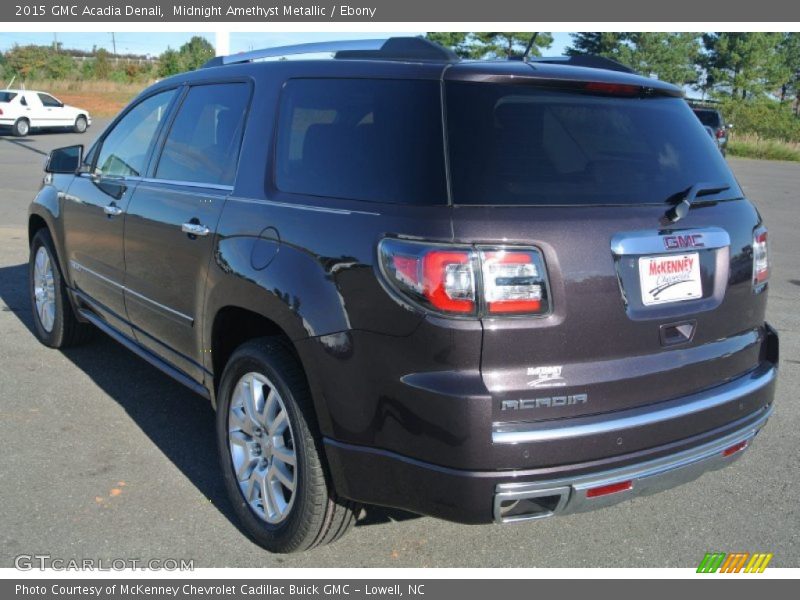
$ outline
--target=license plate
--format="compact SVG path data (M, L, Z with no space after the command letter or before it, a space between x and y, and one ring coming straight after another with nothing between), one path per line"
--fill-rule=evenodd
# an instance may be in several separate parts
M646 306L702 298L702 285L699 264L699 255L694 253L663 256L639 257L639 272L642 302Z

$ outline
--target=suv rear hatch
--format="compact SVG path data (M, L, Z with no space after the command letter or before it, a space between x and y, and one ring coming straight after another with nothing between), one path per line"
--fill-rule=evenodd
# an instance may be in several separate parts
M676 88L633 77L616 82L548 81L541 76L477 78L450 70L445 90L454 238L457 243L534 247L542 252L547 273L545 314L489 314L485 307L481 372L494 400L494 423L545 420L617 411L672 399L720 384L754 369L761 361L765 302L764 286L753 284L753 242L761 219L739 187L728 166ZM685 215L673 223L665 215L699 184L700 192ZM581 75L604 72L575 69Z

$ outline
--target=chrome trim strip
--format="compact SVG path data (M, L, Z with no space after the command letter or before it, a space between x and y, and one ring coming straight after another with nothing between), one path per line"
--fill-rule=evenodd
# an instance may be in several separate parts
M86 267L80 263L74 260L69 261L71 267L76 271L81 272L85 272L119 289L123 290L125 289L123 285L117 282Z
M79 271L85 272L119 289L151 304L169 313L189 322L190 326L194 322L193 318L178 311L162 304L148 297L125 286L86 267L80 263L74 260L70 260L70 265L75 271Z
M191 325L195 319L178 311L162 304L146 296L125 286L124 291L129 294L148 303L181 319L186 321Z
M344 215L357 214L371 216L380 216L382 213L368 211L345 209L332 208L309 205L295 204L264 199L253 199L237 197L229 197L228 200L233 201L254 204L265 204L287 208L332 214Z
M531 443L574 439L588 436L606 434L632 428L657 425L664 422L714 408L734 401L743 396L756 392L774 381L777 374L776 367L770 367L767 371L759 375L750 374L713 389L690 396L695 398L686 403L685 398L664 402L645 413L637 410L636 414L625 416L626 410L606 417L599 415L592 417L564 419L557 422L538 422L535 429L519 429L520 426L532 426L531 422L512 426L508 424L494 424L491 442L499 444Z
M646 462L574 477L528 482L498 484L495 488L494 513L495 521L503 523L530 520L560 514L566 514L602 508L636 496L665 490L692 481L706 472L724 467L739 458L772 414L773 406L763 408L763 414L754 422L717 440L677 453ZM503 501L560 495L560 501L554 510L543 513L502 517L500 509ZM586 496L589 489L631 480L633 486L629 490L593 498ZM728 456L723 456L723 451L742 442L747 444L743 449Z
M662 254L676 252L686 252L697 250L715 249L730 246L730 236L726 230L716 227L708 227L706 228L667 230L646 230L626 232L621 232L613 236L611 240L611 249L612 253L619 256L624 255L635 255ZM681 236L699 234L703 236L703 246L698 248L690 247L684 247L668 248L663 241L665 236Z

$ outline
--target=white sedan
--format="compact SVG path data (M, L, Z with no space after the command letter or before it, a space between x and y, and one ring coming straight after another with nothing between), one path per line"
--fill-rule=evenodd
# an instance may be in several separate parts
M16 136L26 136L32 130L55 128L67 128L77 133L84 133L91 124L91 118L87 110L66 105L51 95L44 92L29 90L4 89L0 91L0 129L10 129L12 134Z

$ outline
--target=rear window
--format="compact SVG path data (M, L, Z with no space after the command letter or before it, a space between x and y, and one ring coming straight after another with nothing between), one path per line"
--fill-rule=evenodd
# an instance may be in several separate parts
M721 119L720 115L716 111L706 110L695 110L694 112L700 121L704 126L708 126L714 128L718 128L721 124Z
M0 102L8 103L9 102L14 99L17 95L17 93L12 92L0 91Z
M275 183L279 190L292 193L378 202L410 204L443 204L447 202L439 84L435 81L329 79L294 79L285 84L281 102L275 169Z
M708 135L683 99L677 98L622 98L554 91L511 85L449 82L446 91L448 132L453 200L455 204L480 205L563 205L664 203L699 182L725 182L731 186L726 196L736 197L738 188L729 169Z

